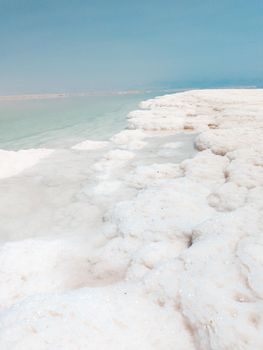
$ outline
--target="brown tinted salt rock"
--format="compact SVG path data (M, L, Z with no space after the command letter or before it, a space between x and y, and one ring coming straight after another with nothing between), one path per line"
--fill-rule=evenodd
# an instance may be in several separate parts
M220 129L231 128L240 128L240 126L244 125L244 127L254 128L263 127L263 120L261 116L258 112L256 114L248 110L246 110L242 112L242 110L238 110L238 112L234 109L231 111L225 110L223 114L215 118L215 121Z

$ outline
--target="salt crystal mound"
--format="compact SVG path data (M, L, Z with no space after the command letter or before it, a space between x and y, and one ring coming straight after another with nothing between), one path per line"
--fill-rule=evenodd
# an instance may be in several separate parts
M180 350L193 349L193 341L183 326L182 316L169 308L161 308L143 295L138 287L128 285L86 290L85 289L72 293L51 297L36 297L9 311L1 325L2 329L0 343L3 349L17 349L21 350L36 349L65 349L69 350L82 349L107 349L111 350L120 349L134 350L135 348L148 350L155 349L172 349L175 343ZM10 336L10 322L16 318L15 333L14 337ZM20 339L19 344L16 339Z
M165 236L169 239L181 239L186 241L191 236L192 228L212 215L213 210L207 203L206 198L209 192L206 188L186 180L183 178L176 180L169 180L161 181L154 186L150 186L146 189L140 192L136 198L128 202L121 202L116 205L114 213L114 220L118 225L118 229L124 237L129 236L137 238L148 242L162 240Z
M106 141L100 141L86 140L73 146L72 149L79 150L93 150L102 149L109 146L110 143Z
M51 238L16 241L3 244L0 251L1 308L0 317L0 349L27 350L32 348L52 350L61 348L70 350L81 349L101 350L108 349L132 349L225 350L231 349L258 350L263 349L263 239L263 185L262 181L263 151L262 142L263 90L238 89L234 90L208 90L192 91L158 97L141 103L142 110L131 112L128 119L129 128L112 138L112 146L92 166L95 188L83 190L78 196L90 195L89 200L104 213L94 239ZM159 162L150 163L141 157L147 147L139 142L149 142L149 137L161 137L168 134L174 135L174 141L164 142L160 149L176 150L177 132L196 134L195 143L199 151L193 158L177 163L160 152Z
M46 158L54 152L50 149L27 149L29 150L12 151L0 150L0 179L6 178L14 176L35 165L42 159Z
M147 143L147 142L143 140L147 137L147 134L140 130L124 130L119 133L113 136L111 139L117 146L127 149L131 150L135 150L143 148Z

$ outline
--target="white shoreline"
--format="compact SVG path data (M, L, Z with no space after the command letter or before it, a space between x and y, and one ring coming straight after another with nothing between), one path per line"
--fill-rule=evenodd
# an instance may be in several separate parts
M95 183L91 193L89 188L81 190L81 197L88 193L94 201L84 214L93 218L98 208L103 211L103 219L92 244L83 238L32 239L3 244L0 253L2 290L0 303L3 311L0 315L0 348L14 350L63 348L69 350L83 349L98 350L133 350L137 348L145 350L197 350L226 350L230 349L259 350L263 349L263 238L263 90L222 90L216 89L184 92L155 98L141 103L142 110L131 112L128 121L131 130L125 130L113 137L110 144L102 148L89 142L77 146L73 152L79 152L81 157L98 151L98 160L91 168ZM158 158L164 161L155 164L145 162L146 158L141 158L153 136L174 135L182 132L198 134L195 143L199 151L195 157L176 164L171 162L181 144L170 141L155 145ZM74 220L73 212L68 213Z

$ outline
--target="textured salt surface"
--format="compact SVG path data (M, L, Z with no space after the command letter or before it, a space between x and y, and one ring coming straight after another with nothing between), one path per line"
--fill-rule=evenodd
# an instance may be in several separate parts
M140 110L129 113L129 129L117 134L107 143L84 142L70 149L56 150L42 161L29 162L27 170L12 164L17 172L5 171L9 176L0 180L0 218L2 243L0 247L0 348L14 350L53 349L157 349L200 350L263 349L263 235L263 138L263 90L201 90L164 96L143 102ZM192 149L193 140L199 152ZM16 155L12 161L19 161Z

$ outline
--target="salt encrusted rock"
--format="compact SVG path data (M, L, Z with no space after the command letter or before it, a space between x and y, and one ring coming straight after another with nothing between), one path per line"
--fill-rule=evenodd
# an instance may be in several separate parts
M206 188L198 184L185 179L170 180L162 181L154 186L140 192L134 200L123 202L117 204L113 214L113 220L117 222L118 228L121 233L124 237L134 237L141 240L156 241L166 239L182 239L184 242L190 239L192 228L213 214L213 210L207 203L206 198L209 192Z
M221 115L215 118L215 123L217 124L217 128L241 128L239 127L243 125L246 127L252 128L263 127L262 112L256 111L256 113L251 112L246 110L244 112L242 109L237 112L235 109L232 111L226 111Z
M247 197L248 191L246 187L239 186L237 185L233 182L227 182L218 188L208 196L208 200L209 204L217 210L220 211L231 211L236 209L244 205Z
M206 131L200 134L197 138L195 142L197 149L200 150L211 149L215 154L224 155L228 152L243 148L253 147L254 145L258 147L263 146L263 142L262 135L263 129L256 129L243 127L241 128L223 129L219 129Z
M146 187L153 184L156 180L163 179L170 179L179 177L183 176L183 172L179 164L167 163L162 164L154 164L146 166L138 166L133 173L128 176L128 184L138 189Z
M51 293L65 291L93 284L87 259L87 253L89 250L89 245L84 242L76 242L73 240L62 240L58 239L48 240L42 240L33 239L7 243L0 248L0 278L1 282L0 295L0 309L9 306L30 296L41 293Z
M243 148L227 154L227 156L231 161L230 165L228 166L227 170L229 181L232 181L241 186L244 186L248 188L252 188L263 185L263 154L261 146L262 144L258 143L250 148Z
M180 166L184 173L184 174L189 180L198 182L212 189L224 183L225 181L225 173L226 169L229 164L229 160L225 157L214 155L210 150L206 150L197 154L194 158L182 162Z
M117 145L124 148L131 150L135 150L143 148L147 143L148 142L143 141L147 136L147 134L140 130L124 130L119 133L113 136L111 140Z
M231 162L231 163L227 168L227 176L229 181L231 181L240 186L243 186L248 188L252 188L263 185L263 167L259 165L255 165L247 163L242 161L235 160Z
M251 146L252 147L239 149L235 151L227 153L227 156L231 161L236 160L243 161L246 163L252 164L258 166L263 166L263 154L261 146L261 143L257 144L252 143Z
M181 117L177 116L176 118L171 118L164 116L157 116L149 114L149 116L144 118L140 117L134 117L129 119L128 125L130 129L141 129L147 131L178 131L183 129L184 127L184 117L179 118Z
M260 207L262 206L263 190L263 186L258 186L253 188L248 192L247 201L248 203L253 205L256 206Z
M244 265L240 263L239 259L236 254L237 243L249 234L255 236L260 232L258 224L262 217L252 208L244 208L228 214L219 214L213 219L199 226L198 231L198 237L193 241L193 245L182 253L180 257L184 260L185 272L181 274L180 284L180 296L182 312L194 330L198 346L202 349L226 349L232 346L247 349L260 349L263 344L261 314L262 316L262 301L256 296L253 288L257 289L261 283L257 284L257 275L261 269L260 246L255 250L251 247L252 256L243 257ZM251 282L251 287L247 282L247 277ZM247 242L244 241L244 247L248 247ZM241 249L239 254L244 254L245 252ZM244 268L244 277L240 274ZM249 263L252 268L248 270Z
M25 350L32 349L65 349L70 350L83 349L98 350L107 349L111 350L120 349L132 350L136 349L153 350L157 347L161 349L172 349L175 343L180 350L195 350L192 338L184 324L182 315L172 308L162 308L143 293L141 286L126 283L102 288L81 289L70 293L38 296L12 308L1 317L1 327L0 348ZM15 330L11 337L10 330Z
M256 327L260 325L263 329L262 322L262 318L263 304L262 300L263 296L263 258L262 254L263 244L263 238L261 234L261 236L257 236L245 238L240 241L238 245L237 251L237 255L240 260L242 269L242 274L247 280L248 284L252 291L254 295L254 301L256 298L261 299L261 303L259 303L259 309L255 315L258 315L254 321ZM262 230L263 228L263 220L262 222ZM251 322L253 321L251 316Z
M175 258L188 246L187 242L181 241L180 240L174 241L162 241L154 242L144 244L140 249L136 250L132 258L132 259L129 263L129 267L126 274L126 278L130 280L136 279L135 280L143 278L147 274L151 271L157 268L160 264L164 264L165 262Z
M247 90L241 90L237 94L230 90L218 90L214 91L208 90L199 90L172 95L168 95L155 98L141 103L141 107L145 109L129 113L129 128L137 128L150 131L155 130L177 131L181 130L188 131L204 131L210 129L215 129L239 127L253 127L251 128L263 127L263 124L261 116L263 111L262 104L262 97L260 93ZM220 149L219 152L225 151Z

